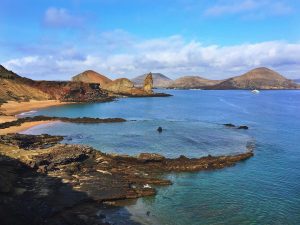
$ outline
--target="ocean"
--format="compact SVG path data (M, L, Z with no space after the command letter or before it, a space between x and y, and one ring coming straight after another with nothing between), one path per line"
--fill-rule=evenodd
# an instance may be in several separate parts
M248 145L255 146L254 152L255 156L246 161L225 169L190 173L172 173L162 175L172 181L174 185L163 187L157 187L158 192L156 196L138 199L121 210L114 212L109 219L117 224L130 224L130 220L140 224L183 225L220 224L300 224L300 91L261 91L258 95L245 90L227 91L182 90L162 90L174 96L162 98L122 98L110 103L75 104L42 109L26 115L39 115L77 117L118 117L125 118L129 122L110 124L77 124L57 122L38 126L25 131L25 133L36 134L47 133L67 136L63 142L90 145L104 152L134 155L144 152L154 152L173 158L182 155L190 157L199 157L209 155L219 155L234 154L246 151ZM241 130L224 127L224 123L249 126L249 130ZM160 125L163 129L162 134L156 131Z

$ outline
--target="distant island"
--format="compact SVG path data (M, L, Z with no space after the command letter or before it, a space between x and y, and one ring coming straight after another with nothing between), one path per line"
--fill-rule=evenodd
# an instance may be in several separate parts
M216 90L239 89L246 89L250 90L255 89L299 89L300 87L298 83L300 83L300 79L298 80L290 80L281 75L275 71L264 67L260 67L262 68L257 68L239 76L232 77L224 80L213 80L207 79L203 77L197 76L184 76L179 78L175 80L172 80L162 74L153 74L154 87L157 88L184 89L205 89ZM138 85L142 85L142 79L144 75L132 79L132 81Z
M293 81L296 83L300 84L300 79L294 79Z

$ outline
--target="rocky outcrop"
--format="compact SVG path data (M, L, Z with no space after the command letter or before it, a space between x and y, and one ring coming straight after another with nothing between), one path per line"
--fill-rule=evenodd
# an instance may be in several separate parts
M118 94L131 94L134 87L134 85L129 79L125 78L119 78L109 83L104 86L103 85L103 90L104 89L111 92Z
M153 88L165 88L169 86L172 82L172 79L160 73L152 73L153 83ZM145 75L141 75L132 79L131 81L134 83L135 87L143 87L145 79L146 78L148 74L143 74Z
M144 81L144 84L143 89L146 93L151 94L153 93L153 82L152 73L150 72L146 77Z
M24 123L28 122L47 121L57 121L73 123L113 123L126 122L126 120L122 118L103 118L105 119L99 118L82 117L76 118L59 117L41 116L36 116L32 117L29 117L19 118L16 120L11 121L3 123L0 123L0 129L3 129L8 128L14 126L19 126Z
M223 124L225 127L234 128L246 130L250 129L249 128L249 127L245 125L236 126L236 125L229 123Z
M197 171L222 168L234 165L253 156L253 151L230 156L212 156L190 159L184 156L174 159L169 159L157 154L143 153L136 157L113 155L105 154L88 146L59 144L43 149L25 151L14 141L16 137L12 135L4 138L0 135L0 212L1 224L5 225L12 224L37 224L41 225L46 224L79 224L84 225L105 224L104 215L97 214L102 203L115 200L136 198L144 196L154 195L156 191L152 185L171 185L170 181L157 176L163 172ZM50 136L38 136L34 137L23 135L16 139L35 140L30 144L45 146L49 141ZM15 144L14 148L10 147Z
M56 99L65 102L102 102L109 101L113 100L108 94L105 90L101 89L99 84L93 83L74 82L56 81L31 81L30 85L46 93L52 97L52 99Z
M95 83L72 82L62 81L36 81L22 77L16 74L11 71L6 70L4 67L0 67L0 94L2 101L12 100L13 101L28 101L32 99L37 100L42 100L53 99L68 102L96 102L111 101L112 97L108 96L108 93L100 88L99 84Z
M57 144L63 140L63 136L53 136L45 134L39 135L34 135L14 134L6 134L8 135L4 135L0 136L0 142L3 144L11 146L16 146L25 150L29 150L41 148L40 149L48 148Z

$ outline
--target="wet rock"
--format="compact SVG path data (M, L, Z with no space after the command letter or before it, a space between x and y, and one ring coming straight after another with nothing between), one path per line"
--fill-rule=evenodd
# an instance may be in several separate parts
M39 224L44 225L60 224L64 225L71 224L80 225L105 224L97 214L101 202L114 201L122 199L132 199L147 196L155 195L156 191L153 185L169 185L173 183L156 175L166 172L199 171L203 170L218 169L234 165L253 156L253 151L230 156L210 156L199 158L188 158L184 156L173 159L166 158L158 154L150 153L142 153L136 157L105 154L88 146L62 144L57 144L43 151L30 150L28 156L22 159L22 163L15 159L11 159L0 155L0 211L1 225L12 224ZM14 190L22 190L16 195Z
M159 162L165 159L165 157L161 155L154 153L141 153L140 155L139 153L138 160L145 162Z
M44 149L55 145L63 140L63 136L53 136L45 134L39 135L35 135L15 134L9 134L5 135L0 135L0 143L12 146L17 146L25 150L30 150L40 148L40 149Z
M233 124L229 123L225 124L223 124L224 126L229 127L237 127Z
M245 130L249 129L249 127L244 125L238 126L235 125L230 123L226 123L228 124L222 124L225 126L230 128L245 129Z
M158 127L157 130L160 134L163 130L162 127Z

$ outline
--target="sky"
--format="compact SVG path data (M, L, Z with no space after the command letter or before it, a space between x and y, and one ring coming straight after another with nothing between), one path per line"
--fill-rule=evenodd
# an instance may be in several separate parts
M14 71L23 76L39 80L68 80L73 76L88 69L94 70L111 78L126 77L131 78L149 72L160 72L174 79L187 75L197 75L211 79L222 79L241 74L257 67L268 67L277 71L289 78L300 78L300 0L294 0L114 0L0 0L0 63L10 70Z

